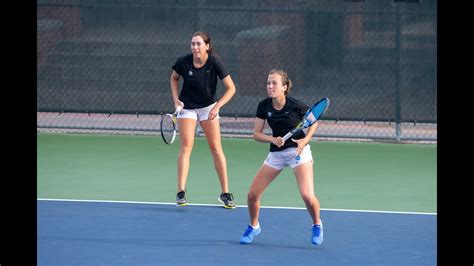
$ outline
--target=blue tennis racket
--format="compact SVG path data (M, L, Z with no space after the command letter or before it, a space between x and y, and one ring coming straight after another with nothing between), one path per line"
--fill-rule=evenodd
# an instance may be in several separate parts
M283 135L283 140L287 140L293 135L297 132L304 129L309 127L318 121L327 110L329 106L330 103L329 98L323 98L317 102L311 107L309 108L305 114L303 119L294 129L289 132L284 136ZM295 157L298 161L299 157L299 156Z

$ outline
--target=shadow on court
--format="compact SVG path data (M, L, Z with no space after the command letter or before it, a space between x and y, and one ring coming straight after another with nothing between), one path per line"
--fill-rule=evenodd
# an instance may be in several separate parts
M239 245L239 239L248 224L248 208L239 206L236 210L229 210L216 206L204 206L192 205L184 207L162 204L63 201L38 200L37 206L38 226L38 265L224 265L316 265L436 265L436 215L357 212L332 211L326 210L321 211L324 227L324 244L316 247L310 243L311 221L306 210L265 208L260 209L262 232L250 245Z

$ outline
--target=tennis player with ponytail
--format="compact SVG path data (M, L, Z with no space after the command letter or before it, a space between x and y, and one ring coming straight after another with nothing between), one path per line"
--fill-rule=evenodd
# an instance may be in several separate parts
M210 36L205 32L195 32L192 36L190 47L191 53L179 58L172 67L173 71L170 78L171 92L175 108L182 105L183 109L177 114L180 143L180 147L177 164L178 172L178 192L176 196L177 206L187 206L186 191L186 184L190 163L190 157L193 147L196 127L198 120L204 132L214 161L215 169L219 178L221 190L218 200L227 208L232 209L236 207L233 196L229 189L226 158L222 148L220 131L219 110L232 98L236 91L233 81L221 59L213 53ZM225 92L220 99L216 99L217 78L221 79L225 88ZM178 88L179 80L182 76L183 82L181 92Z
M312 154L309 143L318 126L317 122L309 126L306 134L301 130L297 132L286 142L282 137L298 125L310 107L289 95L292 85L287 73L281 70L270 70L266 84L268 97L260 102L257 109L254 128L254 137L255 141L270 143L269 154L256 174L249 190L247 200L250 222L240 240L240 244L248 244L252 242L255 236L259 235L261 231L259 220L260 200L264 191L269 185L281 172L285 167L290 166L296 178L300 194L304 202L312 222L311 244L320 245L323 241L323 226L320 216L320 204L314 192L313 161ZM264 134L265 120L272 130L272 136Z

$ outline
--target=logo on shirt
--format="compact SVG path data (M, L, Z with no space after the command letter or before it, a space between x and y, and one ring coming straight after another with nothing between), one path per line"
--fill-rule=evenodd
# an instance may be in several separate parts
M267 114L267 117L271 117L272 115L271 111L270 113L269 111Z
M193 76L193 72L191 71L189 71L188 74L189 76Z

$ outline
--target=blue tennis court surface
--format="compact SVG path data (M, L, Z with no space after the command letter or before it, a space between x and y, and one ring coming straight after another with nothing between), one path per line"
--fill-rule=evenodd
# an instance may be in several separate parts
M322 210L321 215L324 225L324 244L316 247L310 243L311 221L305 209L262 208L260 212L261 233L250 245L239 245L239 239L248 224L248 211L246 207L239 207L234 210L228 210L221 207L192 205L182 207L165 204L37 200L37 233L38 265L234 265L419 265L436 265L436 237L437 215L338 211Z

